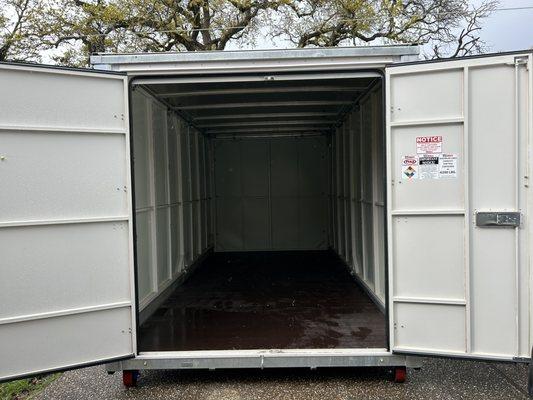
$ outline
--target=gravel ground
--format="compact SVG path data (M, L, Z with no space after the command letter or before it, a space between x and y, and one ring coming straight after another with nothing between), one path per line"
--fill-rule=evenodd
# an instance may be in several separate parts
M122 388L121 374L108 375L100 366L68 372L45 389L36 399L40 400L93 399L214 399L218 400L265 399L321 399L433 399L527 399L527 365L460 361L456 360L426 359L421 370L408 370L408 381L404 384L393 384L390 372L380 369L266 370L184 371L143 371L138 387L131 389Z

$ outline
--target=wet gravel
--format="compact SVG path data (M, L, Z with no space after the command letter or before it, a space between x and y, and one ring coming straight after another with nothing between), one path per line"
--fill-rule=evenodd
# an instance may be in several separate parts
M527 366L523 365L436 359L425 359L421 370L408 370L408 381L403 384L392 383L391 373L385 369L336 369L301 370L295 369L257 370L193 371L143 371L138 387L126 390L122 385L121 374L108 375L101 366L66 372L35 398L39 400L94 399L214 399L218 400L305 399L336 399L341 400L366 399L527 399Z

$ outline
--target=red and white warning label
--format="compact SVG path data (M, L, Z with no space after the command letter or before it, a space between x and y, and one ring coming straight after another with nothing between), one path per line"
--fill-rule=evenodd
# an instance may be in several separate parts
M442 136L423 136L421 137L416 137L416 144L417 154L431 154L442 153Z

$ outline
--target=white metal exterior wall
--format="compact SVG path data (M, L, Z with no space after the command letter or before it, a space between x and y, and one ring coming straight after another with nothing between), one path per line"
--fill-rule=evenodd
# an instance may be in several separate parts
M326 137L277 138L214 139L215 154L216 234L216 251L256 250L306 250L327 248L327 216Z
M205 154L208 150L201 135L176 114L169 111L165 105L141 89L136 88L132 95L133 113L134 159L136 204L138 285L141 311L145 308L176 281L212 244L208 239L207 210L210 206L205 181L209 179L210 168L203 165L207 160Z
M331 152L333 189L331 203L334 207L330 211L330 218L334 221L332 246L343 260L348 264L360 281L374 295L375 299L384 307L385 303L385 246L384 225L385 221L384 198L384 166L382 108L381 86L377 86L367 95L359 100L359 106L348 114L343 123L333 135Z
M0 181L2 186L0 204L0 379L127 356L135 353L132 226L127 88L127 77L38 67L0 65Z
M531 291L529 229L530 198L528 185L531 147L531 54L520 56L510 55L390 68L387 73L388 99L389 205L389 249L391 293L391 326L392 348L398 351L456 355L485 358L508 359L519 356L529 357L531 348L530 327L530 311ZM410 180L402 178L401 156L416 154L415 138L429 135L442 135L442 152L458 154L457 178ZM524 215L520 228L477 227L474 214L479 211L519 211ZM529 61L529 71L524 62Z

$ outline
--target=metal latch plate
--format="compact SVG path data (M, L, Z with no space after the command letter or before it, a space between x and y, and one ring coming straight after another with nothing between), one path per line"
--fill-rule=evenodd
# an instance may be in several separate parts
M481 227L511 227L509 228L519 227L521 222L521 212L476 212L476 226Z

